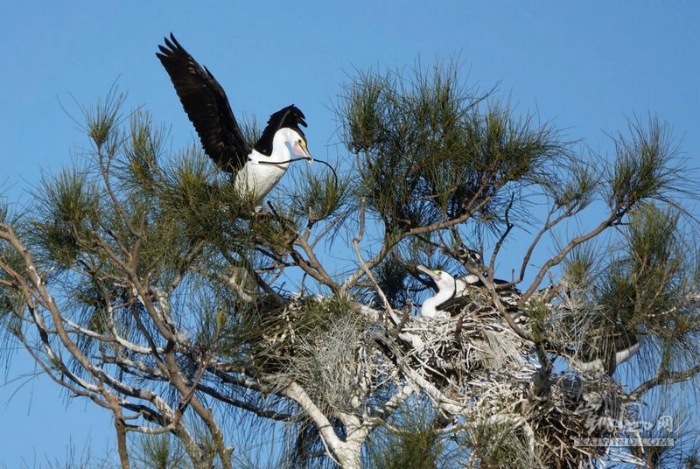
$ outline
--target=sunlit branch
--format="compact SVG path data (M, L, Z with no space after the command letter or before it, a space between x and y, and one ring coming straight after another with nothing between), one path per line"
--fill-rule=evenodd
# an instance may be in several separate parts
M530 287L523 293L519 301L519 306L522 306L532 295L537 289L549 270L563 261L570 252L579 245L591 240L610 227L619 217L617 213L611 213L609 217L602 222L595 228L587 233L573 238L565 247L561 249L559 253L545 262L538 272Z

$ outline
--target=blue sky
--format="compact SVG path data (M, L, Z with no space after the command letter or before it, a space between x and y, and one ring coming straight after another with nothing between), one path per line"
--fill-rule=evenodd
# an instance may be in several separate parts
M289 2L161 2L15 2L5 5L0 20L0 142L0 189L9 201L28 200L23 193L36 184L42 171L52 172L78 161L88 142L71 116L80 117L79 105L90 105L106 94L114 82L128 94L126 109L142 106L169 130L169 144L174 150L194 141L195 135L165 73L154 54L163 37L171 31L200 62L208 66L226 90L235 112L265 119L272 112L293 102L305 112L309 126L306 133L313 155L325 159L345 156L337 145L336 120L331 110L345 82L360 69L411 69L419 59L423 65L457 58L470 83L488 89L498 82L501 96L509 99L521 113L536 113L541 121L556 124L570 139L581 139L601 153L612 151L609 135L625 129L627 117L653 112L670 125L690 168L700 167L700 61L700 3L693 1L659 2L646 1L510 2L356 0L352 2L303 1ZM108 415L81 401L66 405L66 400L45 377L11 382L0 388L0 467L14 468L63 457L71 441L79 453L89 437L94 454L102 454L114 435ZM21 352L0 377L0 383L35 369Z

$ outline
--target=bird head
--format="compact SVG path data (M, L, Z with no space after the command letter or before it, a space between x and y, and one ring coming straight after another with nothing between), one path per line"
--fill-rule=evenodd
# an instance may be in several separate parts
M292 154L296 157L305 158L310 162L314 161L307 148L307 143L305 138L302 133L296 131L290 128L284 129L289 135L285 136L285 143L289 148Z
M436 286L439 292L450 291L451 295L453 293L456 287L456 283L454 278L448 273L444 271L440 270L433 270L421 265L418 265L417 268L420 272L424 273L429 276Z
M314 161L307 148L307 140L301 127L306 127L305 116L296 106L290 105L272 114L268 120L267 125L255 146L256 150L264 155L271 156L275 142L279 142L286 146L293 156L302 158L312 161Z
M458 258L467 269L472 269L477 270L481 268L482 264L482 258L481 254L477 251L467 248L463 246L457 247L457 254Z

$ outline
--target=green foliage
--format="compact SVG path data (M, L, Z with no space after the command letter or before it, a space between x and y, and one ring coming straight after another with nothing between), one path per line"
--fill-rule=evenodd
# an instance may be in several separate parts
M476 95L465 89L458 79L456 67L436 68L430 73L417 70L409 80L393 73L363 75L347 86L344 106L338 112L345 132L344 137L348 149L357 155L360 193L379 214L390 230L404 231L412 228L476 216L494 219L503 218L502 202L511 196L502 190L510 183L525 184L546 177L544 168L563 153L563 146L557 141L555 132L547 126L535 126L530 118L521 120L513 117L510 110L496 105L481 109L488 94Z
M133 445L135 467L146 469L183 469L191 467L181 443L169 435L141 435Z
M698 353L690 352L692 345L700 336L700 322L692 299L695 288L689 275L695 259L680 235L681 212L673 207L641 203L628 213L629 222L620 229L622 236L618 244L605 255L593 245L581 246L574 250L565 264L566 307L574 309L570 315L564 314L555 335L562 337L576 350L613 350L637 336L649 350L655 350L663 356L673 356L680 360L676 365L682 368L696 362ZM648 370L641 370L641 375L649 378Z
M0 240L0 260L4 268L0 270L0 342L5 344L0 350L0 359L9 360L15 349L16 339L23 334L21 316L26 310L26 305L23 296L17 290L3 286L4 281L12 285L14 280L8 271L22 274L26 272L21 255L4 241ZM19 229L23 227L20 217L13 215L5 204L0 204L0 224L6 223ZM5 227L0 225L0 231L4 231Z
M380 469L434 469L448 467L457 462L450 454L449 445L445 437L441 436L439 430L441 421L435 414L411 401L399 409L386 427L379 428L370 438L368 445L369 467Z
M190 155L183 155L183 162L190 161L178 166L158 193L159 206L157 211L158 223L155 233L157 239L172 240L186 250L190 246L205 240L221 245L231 242L243 245L251 237L235 226L236 217L246 207L239 195L229 187L211 184L208 177L207 169L202 158L186 158ZM168 244L158 243L153 246L168 249Z
M109 145L106 151L109 154L113 153L113 147L117 145L119 133L116 127L119 123L120 111L127 95L118 93L115 86L108 93L105 99L92 108L83 108L82 110L87 126L86 130L89 137L99 151L105 150L105 145Z
M349 177L337 177L338 167L327 170L320 176L310 170L312 166L308 165L303 172L303 176L295 180L294 193L286 193L285 197L291 198L295 216L299 218L306 218L311 225L323 220L338 216L344 216L343 210L347 205L352 196Z
M528 435L524 434L520 427L510 422L501 422L486 418L478 422L475 422L464 435L466 446L473 448L475 459L480 461L481 467L493 467L514 469L519 468L525 469L538 466L537 461L533 459L533 455L528 445Z
M69 268L80 256L89 240L93 239L93 232L97 229L100 222L99 215L100 193L94 182L90 180L85 172L74 169L67 169L54 178L45 177L42 183L42 189L36 194L40 204L38 210L40 217L35 223L37 242L42 248L46 258L57 262L61 268Z
M587 289L585 288L594 282L597 272L595 270L597 262L598 253L592 244L586 245L579 245L567 258L564 263L564 277L570 290L576 292Z
M410 300L410 296L407 284L407 278L409 273L406 268L406 264L395 255L391 255L382 263L376 268L374 273L378 285L392 308L399 309L406 305ZM381 299L375 295L373 299L374 304L381 305Z
M633 280L646 281L653 278L658 282L660 287L662 283L674 285L669 281L677 275L682 263L684 247L682 246L678 237L678 228L680 213L672 208L661 209L653 205L645 205L638 210L631 214L627 237L634 276Z
M114 172L120 174L119 179L126 189L136 192L146 191L146 194L152 195L154 187L162 176L162 169L159 165L163 149L163 131L154 127L150 115L144 112L137 112L131 115L128 137L129 141L124 146L124 161L118 161Z
M542 180L544 191L551 193L555 207L562 208L572 213L576 213L586 208L594 199L596 191L599 189L601 182L596 175L596 171L592 163L575 159L570 157L567 164L563 167L564 175L551 181Z
M607 314L612 314L625 322L652 324L657 321L652 318L660 318L666 316L665 312L673 308L677 301L683 301L682 295L684 286L681 279L684 274L684 248L677 237L677 227L680 213L669 208L663 210L651 205L645 204L632 212L626 238L627 242L625 252L611 263L600 289L601 293L599 300Z
M655 118L650 117L646 126L638 120L630 123L629 129L632 135L628 138L621 134L615 139L616 157L610 173L610 179L607 200L610 207L623 213L641 201L657 200L681 208L671 195L685 192L688 181L680 168L675 165L674 159L676 150L672 144L668 128Z
M530 321L529 322L531 333L531 337L536 344L541 344L546 343L548 339L549 321L551 313L550 309L544 300L537 300L530 303L527 308L527 315Z
M395 432L387 443L387 450L384 454L375 457L375 463L376 467L391 469L434 469L438 468L439 453L441 445L438 443L439 437L436 431L429 429L422 429L412 430L408 429Z

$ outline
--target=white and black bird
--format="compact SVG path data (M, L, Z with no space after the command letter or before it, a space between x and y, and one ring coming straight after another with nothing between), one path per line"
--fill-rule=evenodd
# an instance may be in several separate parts
M307 148L307 141L300 126L306 127L305 116L296 106L290 105L272 114L260 138L252 148L246 140L235 118L224 90L208 69L200 65L178 42L172 33L156 54L170 77L184 109L195 128L205 152L214 162L218 168L231 174L234 185L242 195L250 196L255 205L259 206L263 199L280 180L287 170L291 162L297 158L314 161Z
M451 299L461 297L467 295L470 288L483 288L484 285L477 275L471 273L461 277L456 278L444 271L440 270L433 270L418 264L417 269L424 274L428 275L438 290L434 296L425 300L422 306L421 315L427 317L432 317L445 318L450 316L449 312L438 309L442 306L445 306ZM506 306L514 306L517 302L517 290L513 286L511 289L499 291L499 296ZM509 282L498 279L493 279L495 284L505 284Z
M421 316L429 318L449 319L450 315L448 311L438 310L442 305L454 297L457 291L457 283L455 278L448 273L441 270L433 270L418 264L417 269L431 278L438 290L436 294L423 302L421 309Z
M574 367L582 371L605 371L612 376L617 366L632 358L639 351L641 344L641 337L633 330L618 326L612 331L600 331L578 346L564 346L560 352L574 363ZM477 276L472 273L458 279L443 270L433 270L422 265L418 265L417 270L429 276L437 289L437 293L423 302L421 309L421 316L428 318L447 319L451 317L450 311L455 305L452 300L465 295L470 287L482 285ZM516 309L507 311L514 320L522 325L527 325L529 318ZM511 304L507 291L498 293L506 305ZM548 343L546 348L559 349L563 347L554 347Z

